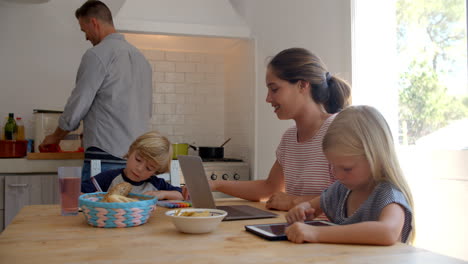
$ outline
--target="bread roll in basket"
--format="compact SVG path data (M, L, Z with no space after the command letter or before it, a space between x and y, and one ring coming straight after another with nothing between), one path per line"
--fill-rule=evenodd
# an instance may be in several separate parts
M104 192L89 193L81 195L79 198L79 205L89 225L106 228L123 227L131 227L140 225L146 223L154 210L156 209L157 198L158 197L131 193L127 193L132 189L125 188L127 189L120 189L117 193L111 188L108 193ZM120 200L118 199L126 199L121 202L115 202Z

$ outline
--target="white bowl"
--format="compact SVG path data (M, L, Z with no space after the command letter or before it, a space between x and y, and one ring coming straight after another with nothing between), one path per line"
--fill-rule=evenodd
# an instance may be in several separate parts
M183 209L179 209L167 211L165 214L172 218L172 222L179 231L186 233L198 234L211 232L216 229L219 224L224 218L227 214L227 212L222 210L205 208L185 208ZM210 215L205 217L183 216L175 216L175 213L180 210L181 213L186 212L202 212L209 211Z

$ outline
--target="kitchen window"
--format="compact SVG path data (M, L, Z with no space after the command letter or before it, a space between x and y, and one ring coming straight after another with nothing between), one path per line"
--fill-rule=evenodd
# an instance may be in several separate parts
M468 107L466 9L466 0L397 0L393 1L356 0L352 1L353 58L353 103L373 105L383 113L392 129L402 167L409 183L415 200L416 234L415 246L462 259L468 260L468 253L465 246L468 233L468 215L465 211L468 194Z

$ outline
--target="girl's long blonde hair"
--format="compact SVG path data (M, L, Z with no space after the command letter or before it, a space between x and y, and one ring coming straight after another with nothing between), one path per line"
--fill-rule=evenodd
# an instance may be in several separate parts
M347 156L355 156L364 155L369 163L373 177L376 182L387 181L396 186L404 195L413 212L412 217L412 231L408 240L411 244L415 236L414 205L411 192L401 169L396 153L392 135L389 126L380 112L376 109L370 106L360 105L362 106L349 106L339 113L330 126L323 140L323 152L334 153Z

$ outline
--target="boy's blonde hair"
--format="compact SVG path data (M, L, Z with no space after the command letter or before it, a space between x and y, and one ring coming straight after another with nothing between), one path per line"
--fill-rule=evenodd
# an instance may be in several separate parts
M172 156L173 151L171 142L164 136L157 131L150 131L138 137L131 145L128 152L124 157L127 157L136 150L140 156L141 155L144 160L150 160L154 162L159 166L157 172L160 173L165 173L170 171Z
M401 190L409 204L413 212L412 217L412 231L408 241L412 242L415 236L414 206L411 191L403 175L396 153L391 131L385 119L378 110L370 106L360 105L362 106L349 106L339 113L330 126L323 140L323 149L324 153L333 153L338 155L351 156L357 156L364 155L369 163L373 177L376 182L387 181L391 183Z

